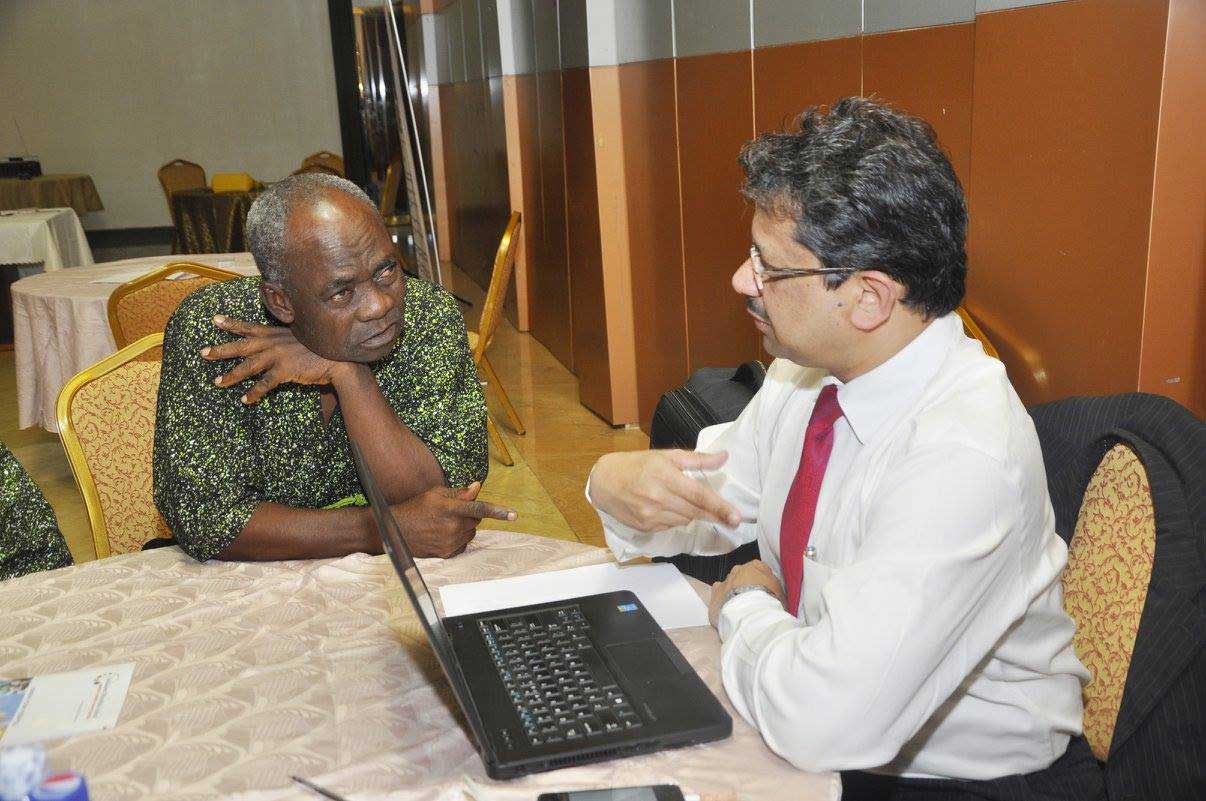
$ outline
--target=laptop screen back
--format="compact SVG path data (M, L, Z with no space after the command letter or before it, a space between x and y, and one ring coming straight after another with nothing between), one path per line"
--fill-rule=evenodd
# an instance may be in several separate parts
M390 507L382 494L355 443L350 443L358 475L386 550L389 555L406 593L421 621L431 644L476 738L480 749L484 750L487 740L447 633L430 592L409 550Z

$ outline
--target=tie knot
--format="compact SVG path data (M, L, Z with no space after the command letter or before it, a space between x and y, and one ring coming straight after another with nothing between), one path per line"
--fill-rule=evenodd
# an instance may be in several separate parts
M816 400L809 424L809 430L823 431L830 429L836 420L842 417L843 413L837 399L837 386L830 384L823 387Z

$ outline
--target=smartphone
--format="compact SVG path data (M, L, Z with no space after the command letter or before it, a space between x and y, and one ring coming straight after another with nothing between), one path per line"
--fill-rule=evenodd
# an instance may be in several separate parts
M684 801L684 797L680 789L673 785L648 786L575 791L556 793L546 793L539 795L537 801Z

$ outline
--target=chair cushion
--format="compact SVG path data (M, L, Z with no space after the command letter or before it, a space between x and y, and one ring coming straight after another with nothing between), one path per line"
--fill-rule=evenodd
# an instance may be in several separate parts
M1084 691L1084 730L1095 756L1104 761L1108 755L1146 598L1155 556L1155 516L1149 479L1142 463L1130 448L1120 443L1107 452L1091 478L1085 491L1070 548L1069 561L1063 577L1065 608L1077 623L1074 644L1077 655L1093 676Z

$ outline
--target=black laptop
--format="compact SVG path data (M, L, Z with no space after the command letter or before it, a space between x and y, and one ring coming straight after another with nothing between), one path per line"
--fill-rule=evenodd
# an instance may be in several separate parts
M731 734L731 717L632 592L615 592L456 617L442 618L371 473L354 444L352 448L359 476L387 551L433 647L474 736L489 777L501 779L717 740Z

